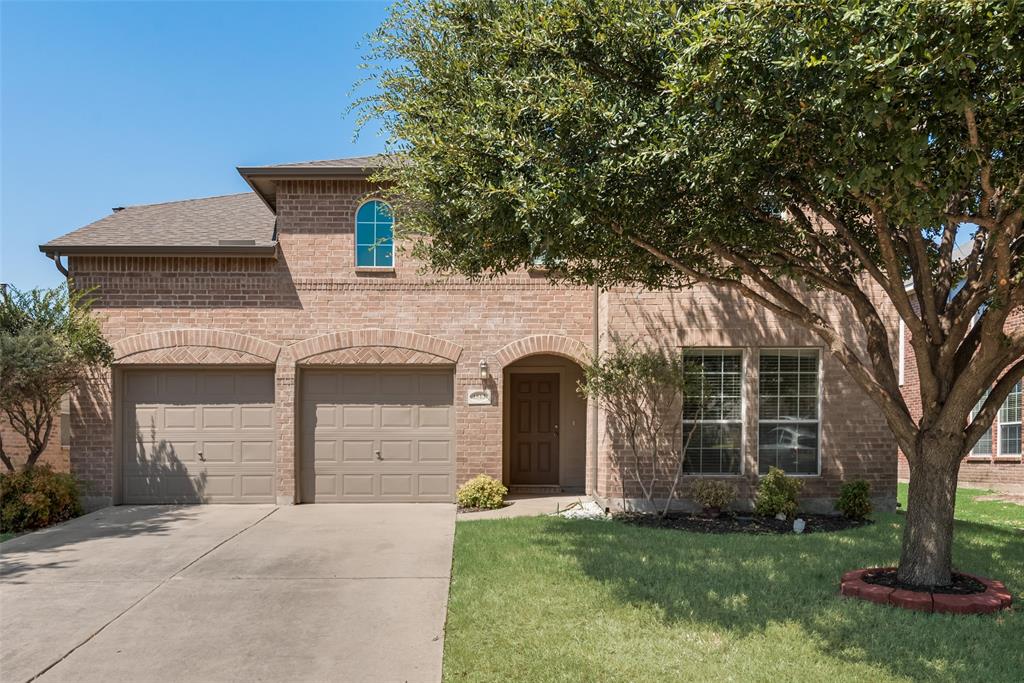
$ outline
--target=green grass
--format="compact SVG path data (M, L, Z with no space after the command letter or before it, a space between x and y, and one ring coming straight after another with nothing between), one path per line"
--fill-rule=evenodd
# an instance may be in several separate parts
M898 556L902 514L879 514L875 525L839 533L799 536L706 535L635 527L615 522L533 518L458 522L445 646L445 681L836 681L1019 681L1024 670L1024 610L1016 609L993 616L963 617L919 614L841 598L837 592L839 576L847 569L894 563ZM974 500L981 492L964 490L958 514L955 561L960 569L1003 579L1014 594L1024 589L1024 508Z
M977 489L961 488L957 490L956 511L956 519L984 524L1024 529L1024 506L1006 502L996 501L977 501L977 497L992 495L993 491ZM904 510L907 505L907 484L901 482L898 486L898 500Z
M14 537L17 534L14 532L2 532L0 535L0 543Z

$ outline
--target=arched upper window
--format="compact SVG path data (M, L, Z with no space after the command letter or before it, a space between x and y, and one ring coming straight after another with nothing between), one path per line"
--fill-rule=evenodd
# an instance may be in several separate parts
M370 200L360 206L356 215L356 266L370 268L392 268L394 264L393 243L393 218L391 209L385 202L378 200Z

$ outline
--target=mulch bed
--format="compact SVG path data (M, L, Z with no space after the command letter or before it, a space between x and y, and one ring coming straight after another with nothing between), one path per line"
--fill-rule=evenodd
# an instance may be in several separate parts
M958 595L967 595L983 593L987 590L986 585L974 578L963 574L955 573L952 576L953 583L948 586L921 586L900 582L895 569L878 569L880 570L865 573L861 578L865 583L899 589L919 592Z
M726 512L715 518L709 518L702 514L688 513L670 513L665 519L655 515L635 514L622 514L615 517L622 522L644 527L673 529L700 533L721 534L739 533L758 534L778 534L793 533L793 521L750 515L746 515ZM872 524L872 520L853 520L837 515L801 514L800 518L807 522L803 533L815 533L839 531Z
M505 502L498 508L467 507L457 506L457 513L462 514L469 514L479 512L484 512L496 509L499 509L510 506L513 503L509 502Z
M1001 581L975 575L954 573L954 584L949 587L942 586L928 587L901 585L896 579L896 567L873 567L846 572L840 580L840 592L843 596L914 611L954 614L989 614L1011 607L1012 596ZM976 586L981 586L984 590L978 591Z

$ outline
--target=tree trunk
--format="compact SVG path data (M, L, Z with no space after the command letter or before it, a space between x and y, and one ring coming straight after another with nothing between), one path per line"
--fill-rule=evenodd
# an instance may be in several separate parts
M917 453L909 459L910 475L907 511L898 576L900 581L919 586L949 585L951 581L953 525L958 472L962 454L960 446L955 440L937 439L923 435L918 438Z

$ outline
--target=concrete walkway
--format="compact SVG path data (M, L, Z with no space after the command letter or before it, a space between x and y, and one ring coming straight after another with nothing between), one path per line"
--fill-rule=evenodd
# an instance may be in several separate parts
M0 677L1 681L161 681L439 681L455 518L453 505L364 505L137 507L108 508L55 528L18 537L0 545Z
M505 499L509 504L499 509L476 512L458 513L458 521L467 521L489 519L503 519L519 517L554 514L567 508L576 503L582 503L591 500L589 496L582 494L569 494L547 495L522 494L509 496Z

